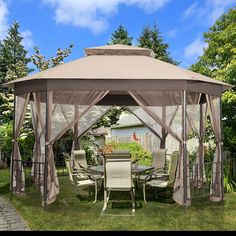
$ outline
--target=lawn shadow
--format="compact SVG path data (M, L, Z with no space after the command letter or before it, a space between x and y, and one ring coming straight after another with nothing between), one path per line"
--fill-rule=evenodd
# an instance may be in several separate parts
M10 190L10 184L8 183L6 184L0 185L0 193L1 195L5 195L9 194Z

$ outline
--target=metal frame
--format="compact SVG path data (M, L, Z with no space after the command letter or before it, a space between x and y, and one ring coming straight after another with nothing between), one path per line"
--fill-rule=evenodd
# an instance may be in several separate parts
M12 150L11 163L10 180L10 199L12 202L13 188L13 177L14 163L15 147L14 149L15 143L15 126L16 110L16 96L14 93L13 109L13 125L12 142Z
M184 91L181 91L182 99L181 104L182 102L182 140L183 144L182 142L183 162L183 179L184 197L184 202L185 208L187 205L187 198L188 184L187 177L188 179L187 167L188 169L187 162L187 147L186 143L187 139L187 135L186 118L186 90L182 90Z
M220 148L221 156L221 179L222 195L222 201L224 198L224 167L223 152L223 146L221 143L221 150ZM222 95L220 98L220 128L221 134L220 132L221 138L222 141L223 139L223 130L222 115Z
M48 121L49 117L49 95L47 90L46 92L46 107L45 124L46 129L45 132L45 149L44 172L44 197L43 207L45 208L47 205L47 187L48 169L48 151L49 153L48 146L48 137L49 133L48 129L49 123Z

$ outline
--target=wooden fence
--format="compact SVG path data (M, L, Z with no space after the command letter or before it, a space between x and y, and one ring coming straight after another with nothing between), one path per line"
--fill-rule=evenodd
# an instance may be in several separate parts
M140 140L134 140L132 136L107 136L106 139L106 143L114 142L119 143L125 143L136 142L142 146L145 151L150 152L150 153L159 148L160 142L158 138L152 134L150 133L147 133L143 134L139 134L138 139Z

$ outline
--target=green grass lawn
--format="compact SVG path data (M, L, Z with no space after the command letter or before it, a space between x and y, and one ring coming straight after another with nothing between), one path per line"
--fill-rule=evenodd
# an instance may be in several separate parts
M86 191L80 191L74 186L69 183L69 176L59 177L60 187L60 192L56 202L52 204L45 209L42 208L40 197L37 193L19 197L13 195L13 204L32 230L236 230L236 192L226 193L224 201L220 203L215 203L205 199L194 200L191 206L186 210L182 207L169 200L162 201L158 199L152 198L148 194L148 204L145 205L140 191L136 191L136 202L137 204L135 216L131 216L131 204L129 201L130 197L129 193L115 193L111 194L111 199L122 199L124 202L109 204L108 208L105 215L100 215L103 205L103 191L100 192L97 203L93 204L93 194L90 196L85 195ZM0 170L0 194L5 195L6 198L9 198L9 170Z

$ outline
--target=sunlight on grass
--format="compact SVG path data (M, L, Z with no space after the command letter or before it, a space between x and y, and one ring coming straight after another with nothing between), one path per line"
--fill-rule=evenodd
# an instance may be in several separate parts
M225 200L220 203L215 203L211 202L207 199L194 200L191 206L185 211L183 207L179 206L170 200L162 201L158 199L152 198L150 194L148 196L148 204L144 205L142 194L140 190L136 191L136 203L137 203L135 216L131 216L131 203L129 193L116 193L110 196L113 203L109 205L105 215L100 215L103 205L103 192L99 192L97 204L92 203L94 197L93 192L89 197L87 191L82 191L70 184L68 176L59 177L60 185L60 193L56 202L44 209L41 207L41 198L39 194L32 194L21 197L13 196L13 203L19 212L24 218L32 230L236 230L236 193L229 193L225 194ZM9 172L6 170L0 170L0 177L1 181L0 188L0 193L9 197ZM119 199L122 199L122 202L114 202Z

